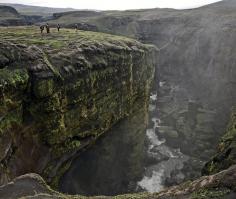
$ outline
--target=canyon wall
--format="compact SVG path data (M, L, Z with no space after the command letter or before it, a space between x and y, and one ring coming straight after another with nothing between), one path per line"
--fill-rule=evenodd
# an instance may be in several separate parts
M132 194L120 195L112 197L113 196L105 196L87 197L79 195L65 195L55 191L50 188L41 177L36 174L26 174L15 179L10 183L0 187L0 195L6 199L25 198L61 198L68 199L73 198L84 199L89 198L110 199L114 198L119 199L126 199L130 198L137 199L198 199L207 199L211 198L216 199L223 198L228 199L232 199L236 197L236 176L235 153L235 112L233 112L231 121L229 124L227 132L222 139L219 145L219 153L207 164L203 170L205 174L214 173L210 175L201 177L193 181L188 181L177 186L170 187L158 193L145 193L147 192ZM83 190L84 187L78 183L79 188ZM85 188L85 193L89 193ZM101 139L102 142L107 140ZM97 149L103 151L105 149ZM102 189L98 187L100 192ZM114 160L114 167L116 168L115 164Z
M236 52L235 42L236 36L235 26L236 20L236 2L233 0L227 0L195 9L184 10L162 9L133 10L127 11L83 12L74 12L54 15L54 19L48 22L54 24L59 23L66 27L73 27L76 22L81 29L88 29L122 35L135 38L145 43L151 43L156 45L160 49L159 58L159 62L156 69L155 86L152 93L157 93L157 102L155 116L161 120L156 132L160 138L165 138L168 145L175 148L180 148L183 153L191 156L190 168L197 164L199 169L214 154L219 140L225 130L230 117L230 112L236 101L236 84L235 80L236 74L236 57L234 56ZM193 168L190 170L197 170Z
M94 141L118 122L125 118L130 117L137 111L143 110L142 121L146 120L150 87L152 82L155 69L157 49L152 46L144 45L134 40L100 33L85 32L75 33L72 29L48 35L40 35L36 28L2 28L0 35L2 39L0 47L0 100L0 181L2 185L15 177L30 172L36 172L40 174L52 185L56 187L61 176L68 168L75 154L94 143ZM145 126L145 121L141 124Z
M4 186L0 186L0 192L1 196L5 199L32 198L37 199L88 199L86 198L93 199L133 199L210 199L208 198L217 199L234 199L236 196L235 190L236 174L236 166L233 166L228 169L214 175L208 176L204 176L192 182L187 182L178 186L175 186L158 193L150 194L152 193L142 193L121 195L112 197L113 196L104 196L88 197L77 195L67 195L59 193L51 189L45 182L41 177L36 174L28 174L17 178L10 183Z
M217 148L218 150L214 157L209 161L208 161L203 169L202 173L206 175L213 174L225 169L226 169L235 164L236 164L236 108L232 113L231 119L228 125L228 127L224 135L221 139L219 143Z
M59 191L63 193L74 194L80 194L85 196L104 195L118 195L126 193L133 193L137 191L137 182L142 179L144 170L145 148L145 134L148 118L148 113L145 105L143 107L143 98L139 98L138 104L133 107L135 111L125 119L122 120L115 125L89 149L80 154L72 163L71 166L63 176L60 181Z

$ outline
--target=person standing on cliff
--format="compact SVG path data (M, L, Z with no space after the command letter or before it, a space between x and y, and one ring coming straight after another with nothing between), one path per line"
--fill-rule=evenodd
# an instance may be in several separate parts
M57 29L59 33L61 27L60 24L57 24Z
M78 24L75 24L75 26L76 32L77 32L79 28Z
M50 32L50 28L48 23L46 25L46 29L48 35Z
M41 34L42 34L44 30L44 26L42 24L40 27Z

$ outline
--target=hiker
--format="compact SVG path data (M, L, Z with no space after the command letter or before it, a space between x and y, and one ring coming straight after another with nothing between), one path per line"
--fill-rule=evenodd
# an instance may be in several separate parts
M42 24L40 27L41 34L42 34L44 30L44 26Z
M50 33L50 28L48 23L47 22L46 27L47 34Z
M61 27L60 24L57 24L57 29L59 33Z
M75 24L75 26L76 32L77 32L79 28L78 24Z

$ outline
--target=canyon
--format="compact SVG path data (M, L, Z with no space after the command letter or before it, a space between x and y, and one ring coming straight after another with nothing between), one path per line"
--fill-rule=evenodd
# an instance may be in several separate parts
M159 142L165 140L164 144L154 147L155 153L158 154L156 159L167 158L178 159L183 155L188 157L182 158L183 162L176 165L178 169L166 168L167 167L173 167L171 161L162 165L158 164L158 167L165 167L165 170L172 169L165 174L161 174L162 170L157 174L152 172L145 179L154 179L146 182L155 184L160 178L159 174L165 178L164 186L175 185L190 179L195 179L201 176L201 171L204 165L215 153L219 141L223 135L227 126L233 106L235 106L236 96L235 92L236 62L235 57L236 49L234 45L236 36L235 28L236 10L236 2L233 0L226 0L220 2L194 9L184 10L162 9L133 10L123 11L106 11L102 12L88 11L76 11L54 14L52 19L47 22L53 25L59 23L64 27L72 28L76 22L80 29L94 31L104 32L112 34L121 35L136 39L144 43L150 43L156 45L160 51L158 55L158 61L152 93L155 99L150 103L151 111L149 111L149 138L152 127L159 138ZM148 157L146 168L153 168L159 161L152 157ZM163 145L167 145L172 152L172 155L167 155L163 150ZM180 150L181 153L174 152Z
M45 37L42 41L35 38L36 32L32 32L32 37L26 30L18 31L17 36L4 30L0 37L12 43L10 51L7 43L2 43L1 59L2 77L7 78L11 84L9 90L2 92L6 98L2 111L10 120L0 120L4 129L7 125L7 131L14 129L13 133L14 137L25 128L27 133L24 147L19 147L22 138L17 137L12 141L8 136L0 138L3 147L2 182L5 184L21 174L32 172L40 173L52 187L66 193L88 195L116 195L141 191L158 192L167 187L164 191L153 195L148 193L119 196L126 198L235 198L235 168L230 166L235 165L235 141L236 137L235 126L235 104L236 100L235 85L236 73L235 42L236 4L235 0L227 0L199 8L186 10L156 9L121 11L73 11L55 14L46 21L54 26L59 22L63 28L73 28L76 22L81 30L76 37L73 30L65 29L63 33L67 32L65 37L60 35ZM34 158L38 159L42 153L54 156L42 161L51 163L47 166L38 165L40 169L33 169L31 161L29 167L20 171L10 167L10 173L14 171L10 178L8 165L15 165L23 157L28 147L35 145L40 151ZM32 174L31 176L23 176L23 186L30 178L36 185L43 184L40 190L49 197L72 197L54 192L46 186L41 178ZM5 66L9 65L13 67L19 63L30 66L20 70L9 73ZM96 102L98 89L107 96L101 96L101 103ZM41 150L41 140L46 145L46 149ZM12 95L13 87L21 92ZM9 158L18 150L17 158ZM33 196L27 190L24 196ZM104 32L98 34L89 31ZM26 126L34 122L35 126ZM8 186L1 188L8 191ZM14 112L9 111L13 105ZM6 55L7 48L11 53ZM177 187L167 188L175 184ZM140 42L157 46L145 45ZM30 37L29 43L25 37ZM18 115L24 115L23 120ZM101 137L96 143L97 137ZM20 177L16 182L21 181Z

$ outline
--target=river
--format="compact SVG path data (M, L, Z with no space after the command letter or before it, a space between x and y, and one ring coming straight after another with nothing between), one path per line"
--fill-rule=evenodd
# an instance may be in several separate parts
M171 173L176 170L179 170L178 178L184 178L184 174L180 172L183 168L184 164L189 158L189 157L181 153L179 149L175 149L168 147L165 143L165 139L159 139L156 131L161 127L161 120L155 116L150 119L151 123L149 126L152 126L152 128L146 129L146 134L148 145L146 153L147 158L154 160L150 163L145 166L145 170L144 175L142 180L136 184L144 190L152 193L160 191L165 187L165 180L167 177L171 178ZM150 100L151 102L149 106L149 111L151 112L156 110L156 106L157 94L151 94Z

